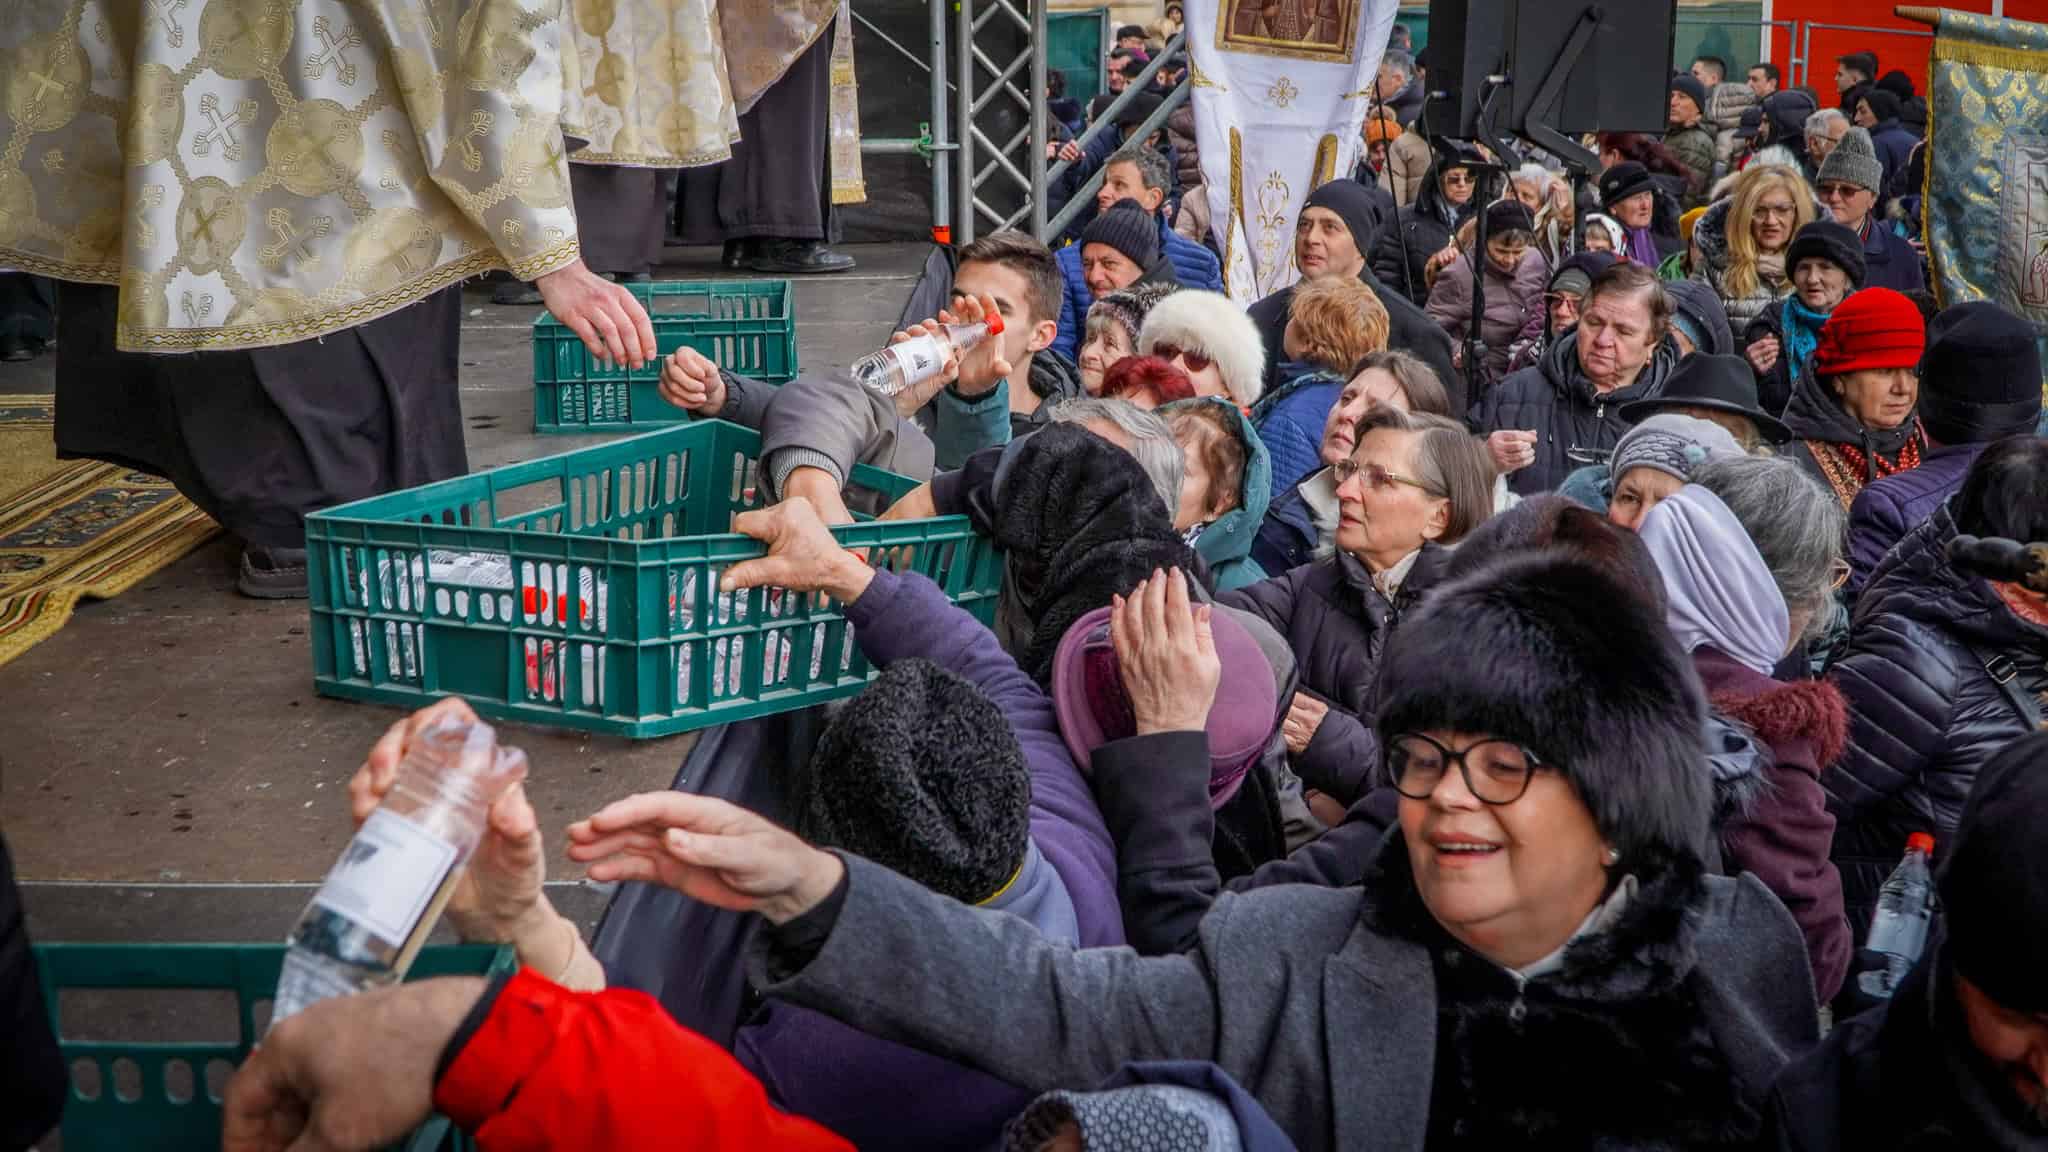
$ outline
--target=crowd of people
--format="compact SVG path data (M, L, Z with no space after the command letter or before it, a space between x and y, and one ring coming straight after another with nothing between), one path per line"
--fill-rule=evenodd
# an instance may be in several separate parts
M2048 1147L2048 733L2048 575L1986 570L1951 549L1962 538L2048 543L2048 457L2038 330L1988 300L1935 306L1916 228L1926 103L1866 53L1842 57L1829 107L1764 63L1739 80L1709 57L1671 79L1667 134L1600 137L1600 169L1575 182L1552 158L1436 150L1422 130L1422 66L1398 38L1382 65L1358 174L1317 187L1295 222L1296 284L1245 308L1224 297L1186 132L1139 133L1159 98L1142 92L1088 145L1056 141L1063 197L1100 187L1057 247L1008 231L963 246L945 324L1002 316L1001 331L894 398L822 372L773 388L680 350L664 364L663 397L693 415L757 426L769 506L736 519L768 552L727 571L722 589L818 592L841 604L877 680L829 717L798 809L775 818L683 791L624 798L566 829L567 853L595 878L660 884L749 925L724 952L679 940L689 972L747 975L727 1033L681 1024L660 1002L620 988L542 892L544 832L517 788L504 799L449 915L466 938L512 944L525 968L510 979L427 981L315 1007L272 1032L227 1095L229 1148L378 1147L438 1108L495 1147L1195 1149ZM879 568L832 537L857 509L893 519L962 514L1002 548L1003 590L986 627L921 576ZM1861 948L1890 872L1916 833L1935 837L1940 911L1916 967L1887 1000L1854 977L1886 959ZM377 806L414 732L467 706L448 700L392 727L350 785L357 820ZM1151 64L1160 29L1119 29L1113 91ZM887 508L846 487L863 462L922 482ZM1051 93L1049 112L1069 137L1106 111ZM24 1100L56 1079L23 1075Z

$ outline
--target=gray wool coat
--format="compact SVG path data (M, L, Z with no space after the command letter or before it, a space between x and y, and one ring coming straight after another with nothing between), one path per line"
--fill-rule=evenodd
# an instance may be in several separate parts
M856 857L848 857L844 902L825 942L799 971L788 973L770 941L756 941L749 975L766 994L831 1013L862 1030L949 1056L1034 1091L1095 1086L1130 1061L1182 1059L1213 1061L1252 1094L1304 1151L1395 1152L1425 1147L1438 1025L1435 969L1428 947L1374 930L1364 887L1278 886L1222 895L1200 924L1198 945L1186 954L1142 958L1127 948L1077 951L1047 942L1021 920L959 905ZM1691 982L1713 1041L1749 1100L1761 1102L1780 1067L1817 1041L1817 1013L1803 944L1789 913L1754 877L1711 878L1699 907Z

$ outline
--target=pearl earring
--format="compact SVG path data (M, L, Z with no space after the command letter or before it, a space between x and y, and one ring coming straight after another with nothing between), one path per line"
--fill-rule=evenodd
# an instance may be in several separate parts
M1618 850L1609 847L1604 854L1605 865L1610 868L1618 864L1620 858L1620 854Z

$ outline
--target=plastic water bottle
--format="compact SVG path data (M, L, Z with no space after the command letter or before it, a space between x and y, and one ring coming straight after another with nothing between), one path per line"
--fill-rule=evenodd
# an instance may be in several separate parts
M401 981L437 921L460 871L482 839L490 806L527 773L527 760L519 749L499 746L490 725L447 719L423 729L409 748L390 792L354 836L286 940L289 945L273 1006L273 1022L285 1019L317 1001Z
M990 312L982 323L939 325L937 331L896 343L863 357L852 365L851 374L866 387L882 396L891 397L943 374L949 348L961 356L991 335L1000 335L1004 330L1001 314Z
M1932 888L1929 861L1936 842L1928 833L1915 833L1908 837L1906 856L1881 888L1878 907L1868 933L1865 948L1885 958L1885 968L1861 973L1858 978L1859 988L1867 995L1888 1000L1918 960L1925 944L1932 912Z

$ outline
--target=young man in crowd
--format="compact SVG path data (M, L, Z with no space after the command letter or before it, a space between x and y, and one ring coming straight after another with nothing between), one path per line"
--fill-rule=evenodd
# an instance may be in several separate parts
M1901 100L1893 92L1873 86L1859 98L1853 117L1854 123L1868 131L1877 155L1884 167L1884 181L1880 202L1905 193L1901 187L1914 148L1920 140L1900 124Z
M1690 67L1690 74L1710 92L1717 86L1726 81L1727 69L1726 62L1718 56L1704 55L1695 58Z
M1386 222L1384 204L1374 197L1385 195L1351 180L1333 180L1312 191L1296 224L1295 260L1304 278L1330 275L1355 277L1369 286L1389 313L1389 348L1408 352L1424 361L1439 375L1457 413L1466 410L1464 377L1452 367L1452 345L1447 332L1408 298L1384 285L1370 269L1367 257ZM1290 317L1294 288L1289 286L1251 305L1247 312L1260 331L1267 358L1265 387L1278 388L1286 326Z
M1164 157L1165 184L1162 204L1170 208L1177 199L1174 183L1179 156L1167 139L1163 123L1138 141L1135 134L1160 107L1164 99L1155 92L1139 92L1117 113L1115 125L1098 133L1084 148L1072 140L1060 146L1055 159L1070 165L1058 179L1047 183L1048 214L1056 214L1083 188L1094 175L1120 154L1134 148L1157 152ZM1098 190L1097 202L1076 216L1055 243L1062 244L1073 242L1099 209L1121 197L1101 198L1109 181L1105 178L1104 189Z
M1682 203L1689 209L1704 206L1707 202L1707 191L1713 179L1717 148L1714 136L1702 122L1709 103L1707 86L1693 75L1681 73L1672 78L1669 91L1669 129L1663 142L1688 170L1687 191Z
M1844 116L1853 116L1859 97L1873 85L1878 74L1878 59L1872 52L1856 52L1839 57L1835 77L1836 86L1841 98L1839 107Z
M1766 62L1752 66L1748 71L1747 78L1748 86L1760 102L1767 99L1779 90L1781 81L1781 70L1774 64Z
M1835 222L1856 233L1862 243L1867 274L1865 286L1880 286L1903 292L1922 291L1926 286L1920 257L1910 244L1875 216L1883 197L1886 173L1869 135L1861 128L1848 130L1819 167L1815 190Z
M1065 286L1058 316L1059 334L1052 349L1071 359L1077 354L1088 309L1099 294L1086 282L1082 237L1092 222L1120 202L1132 201L1146 213L1158 235L1153 256L1163 255L1170 264L1173 279L1186 286L1222 292L1220 261L1206 247L1177 233L1167 225L1167 205L1172 176L1165 156L1151 148L1127 148L1113 155L1103 167L1104 178L1095 198L1094 211L1076 219L1076 242L1058 250L1056 257ZM1127 280L1112 287L1126 287L1151 267L1149 259Z

